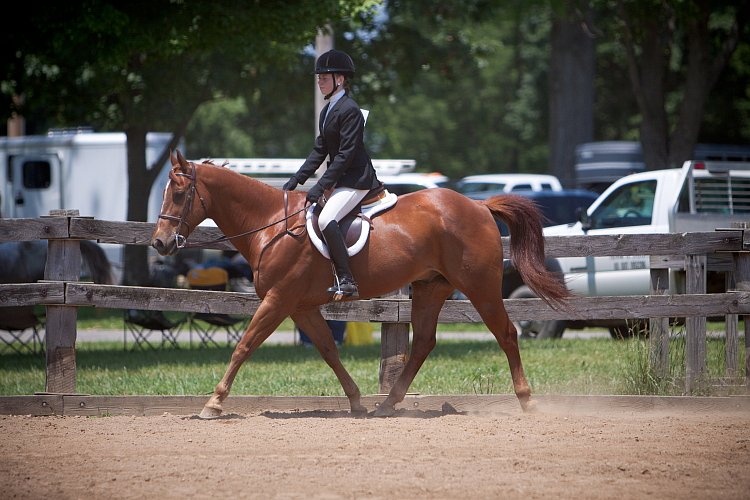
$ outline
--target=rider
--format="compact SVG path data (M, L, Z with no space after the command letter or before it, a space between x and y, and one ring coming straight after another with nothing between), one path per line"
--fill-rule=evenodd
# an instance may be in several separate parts
M336 285L328 289L329 292L346 296L358 296L357 285L350 270L347 248L338 222L361 202L369 191L380 186L370 158L365 149L363 140L365 121L359 106L348 94L349 83L355 72L354 64L350 56L343 51L331 50L317 58L315 70L320 91L328 102L321 111L319 119L320 134L317 138L313 149L302 166L283 186L283 190L294 190L298 184L304 184L315 172L328 155L329 159L327 169L316 184L308 191L306 198L311 203L317 202L326 189L333 188L332 193L322 209L318 221L336 271Z

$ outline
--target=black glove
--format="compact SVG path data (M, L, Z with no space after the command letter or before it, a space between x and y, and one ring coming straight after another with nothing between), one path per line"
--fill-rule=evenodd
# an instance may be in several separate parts
M324 192L324 188L319 184L315 184L307 193L306 198L310 203L315 203L323 196Z
M282 189L285 191L291 191L295 189L299 183L299 180L296 175L294 175L283 185Z

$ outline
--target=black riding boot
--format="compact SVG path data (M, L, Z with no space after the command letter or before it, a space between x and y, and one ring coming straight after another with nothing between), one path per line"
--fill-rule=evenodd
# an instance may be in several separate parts
M349 265L349 256L347 250L345 241L337 221L333 220L323 230L323 235L327 244L330 255L336 271L337 285L328 289L328 291L337 295L351 297L358 297L358 292L357 285L352 276Z

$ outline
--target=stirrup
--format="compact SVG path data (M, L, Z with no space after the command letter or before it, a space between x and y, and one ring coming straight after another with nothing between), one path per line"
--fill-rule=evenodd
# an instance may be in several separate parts
M339 301L346 297L359 297L358 289L356 284L348 281L340 282L337 281L336 285L333 286L327 289L328 292L333 294L333 301Z

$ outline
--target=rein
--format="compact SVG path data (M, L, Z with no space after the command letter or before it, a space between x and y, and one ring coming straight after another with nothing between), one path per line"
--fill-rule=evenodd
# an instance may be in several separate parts
M190 226L185 220L187 215L191 210L196 193L207 216L207 209L203 197L198 193L196 183L197 170L194 163L190 161L191 169L191 174L181 173L176 173L176 175L186 177L190 180L190 183L187 202L183 205L183 209L179 217L166 214L160 214L159 218L178 222L175 237L178 249L189 248L199 248L208 246L218 243L253 234L268 228L281 222L285 222L285 234L295 237L302 235L305 230L304 225L299 233L295 233L289 229L288 220L292 217L306 210L306 206L290 214L288 212L288 192L284 190L284 218L270 223L258 228L240 233L232 236L224 236L202 243L187 243L187 237L180 235L180 229L183 224L190 230Z

